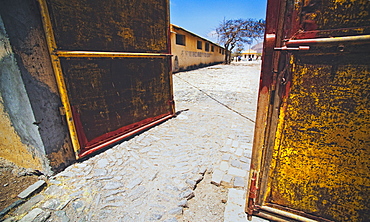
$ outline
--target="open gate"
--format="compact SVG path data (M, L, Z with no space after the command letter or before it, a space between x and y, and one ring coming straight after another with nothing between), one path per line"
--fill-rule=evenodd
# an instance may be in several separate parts
M268 3L265 40L255 133L246 209L249 216L256 215L275 221L368 221L370 217L370 108L370 0L270 0Z
M168 0L153 1L143 0L113 0L107 1L85 0L39 0L43 23L50 53L63 105L60 111L66 115L68 126L77 158L80 158L173 116L174 108L172 88L169 31L169 5Z

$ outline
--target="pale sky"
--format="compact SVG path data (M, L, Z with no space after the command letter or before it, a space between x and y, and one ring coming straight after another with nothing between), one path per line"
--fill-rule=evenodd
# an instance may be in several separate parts
M267 0L170 0L170 17L171 23L182 27L198 35L206 38L217 43L217 38L210 35L223 20L244 18L243 19L251 18L256 19L265 19L266 13Z

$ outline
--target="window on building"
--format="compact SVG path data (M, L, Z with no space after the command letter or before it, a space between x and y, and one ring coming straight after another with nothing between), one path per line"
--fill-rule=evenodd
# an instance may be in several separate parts
M185 47L185 35L177 34L176 35L176 44L179 45L184 45Z
M222 53L222 49L220 47L219 49L219 53L221 54Z
M202 49L202 41L197 41L197 49Z
M211 52L214 52L214 47L215 46L211 45Z
M210 44L206 42L205 45L205 51L209 51L210 45Z

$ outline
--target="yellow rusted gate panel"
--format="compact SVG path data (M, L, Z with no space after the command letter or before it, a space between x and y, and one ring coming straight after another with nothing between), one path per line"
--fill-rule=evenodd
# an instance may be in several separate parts
M256 126L246 211L250 215L257 215L274 220L283 221L368 221L370 214L369 194L370 190L370 111L369 107L370 63L370 2L366 0L295 1L291 0L269 1L268 6L266 34Z
M169 36L169 0L154 1L136 0L89 1L71 0L39 0L44 27L51 57L63 104L62 112L65 112L70 132L77 158L80 158L167 119L173 116L174 110L172 87Z

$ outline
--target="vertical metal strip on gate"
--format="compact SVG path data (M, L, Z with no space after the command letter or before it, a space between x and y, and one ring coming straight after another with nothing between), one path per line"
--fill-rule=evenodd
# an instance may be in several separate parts
M61 99L63 106L61 109L62 114L65 114L68 127L70 135L73 148L75 152L76 158L78 158L78 153L80 149L80 145L78 139L76 128L74 122L70 104L65 84L59 59L55 52L57 48L54 36L52 25L50 20L48 8L45 0L38 0L40 6L40 10L45 33L46 41L47 43L53 69Z
M168 0L156 1L112 1L104 5L99 1L92 1L86 2L61 0L49 2L45 0L39 0L42 17L50 54L63 104L74 149L78 158L83 157L93 152L137 133L174 116L174 105L173 100L169 38L169 5Z

